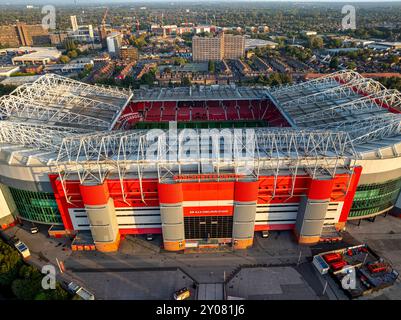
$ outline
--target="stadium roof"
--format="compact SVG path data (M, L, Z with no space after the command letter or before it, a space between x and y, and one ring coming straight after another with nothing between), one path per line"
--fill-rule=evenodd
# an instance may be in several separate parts
M197 86L187 87L165 88L141 89L134 91L134 101L181 101L208 100L223 100L225 99L240 100L259 99L268 97L266 88L258 87L239 87L232 85L213 85L209 86Z
M94 86L47 73L32 84L20 86L11 95L0 98L0 149L11 151L10 164L14 156L21 163L53 166L62 178L71 173L78 174L80 180L93 179L102 181L108 174L116 174L120 180L130 174L141 178L149 172L157 172L159 179L167 179L178 172L189 170L205 173L234 171L240 172L252 162L254 170L246 174L257 176L262 172L277 176L280 170L287 170L294 176L302 170L311 175L333 175L340 170L351 168L357 159L375 159L392 158L401 156L401 97L398 91L385 89L380 83L350 71L344 71L299 84L273 88L222 86L153 89L135 91L133 101L168 100L271 99L293 128L255 128L253 139L246 141L246 128L241 136L229 129L237 142L234 153L246 156L225 163L220 156L221 150L212 143L205 149L199 141L191 142L192 146L213 156L207 159L202 158L173 160L165 159L165 152L172 147L165 141L158 139L153 159L146 158L146 152L155 145L146 139L147 130L111 131L123 109L132 97L131 92L107 87ZM252 156L247 157L248 150Z
M93 86L53 74L46 74L32 83L28 83L20 86L9 95L4 96L0 98L0 115L3 120L14 122L20 122L33 125L42 125L54 127L58 127L73 128L84 132L89 131L96 131L111 130L123 109L128 102L131 96L130 92L122 91L115 88L109 88L98 86Z

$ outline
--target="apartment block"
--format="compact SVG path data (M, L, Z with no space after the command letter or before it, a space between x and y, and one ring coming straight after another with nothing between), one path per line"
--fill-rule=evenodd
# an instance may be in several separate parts
M216 61L226 59L237 59L244 56L245 50L245 36L226 34L222 33L214 37L206 37L194 36L192 39L192 43L193 61L196 62L207 61L212 60Z

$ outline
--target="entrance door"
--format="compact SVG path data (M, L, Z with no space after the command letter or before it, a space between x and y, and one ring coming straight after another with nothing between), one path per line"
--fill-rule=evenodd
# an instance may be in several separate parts
M196 216L192 217L184 217L185 231L185 239L203 239L230 238L232 237L232 229L233 221L232 216Z

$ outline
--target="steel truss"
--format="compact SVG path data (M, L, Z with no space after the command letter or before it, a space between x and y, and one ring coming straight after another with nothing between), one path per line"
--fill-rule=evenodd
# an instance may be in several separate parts
M296 124L301 127L307 127L311 123L318 121L322 121L333 120L334 123L338 117L351 116L362 116L367 113L383 113L387 111L383 107L379 106L375 100L378 99L381 101L387 101L391 96L386 92L381 92L378 94L374 94L354 100L349 101L339 105L331 106L327 108L322 108L317 111L309 113L310 114L300 116L293 118Z
M382 114L373 115L364 119L357 119L335 123L336 124L324 126L327 128L340 130L348 132L354 145L360 145L368 142L372 142L401 134L401 114L382 113Z
M78 135L83 132L74 128L57 127L23 122L9 121L0 121L0 143L9 144L14 144L20 146L29 147L45 151L52 151L57 153L59 147L64 138L76 134Z
M109 127L110 123L111 122L87 115L79 114L65 108L58 108L47 105L43 105L36 102L36 99L30 99L20 96L7 95L0 98L0 116L4 118L17 118L39 121L45 123L58 122L72 127L91 128L95 130L107 130Z
M38 86L42 85L45 87L55 87L59 86L61 87L70 88L72 93L81 94L90 94L96 96L102 95L107 96L118 98L127 99L131 94L130 90L122 88L100 85L92 85L68 78L54 74L49 73L44 75L35 81L33 84Z
M309 87L313 88L320 89L322 85L328 85L337 86L339 82L347 83L352 81L356 81L364 78L360 74L353 71L346 70L348 71L341 71L328 75L317 78L312 80L297 84L293 85L289 84L284 86L278 86L280 87L270 89L270 93L278 99L285 94L289 93L287 92L301 91L305 88Z
M374 80L364 78L361 78L342 84L337 83L337 86L332 87L324 89L322 89L318 92L281 103L281 107L289 111L293 109L303 105L310 104L318 102L330 101L342 99L346 97L352 97L356 95L356 91L359 92L363 92L367 94L378 94L382 91L384 87L378 82ZM294 92L297 92L294 88Z

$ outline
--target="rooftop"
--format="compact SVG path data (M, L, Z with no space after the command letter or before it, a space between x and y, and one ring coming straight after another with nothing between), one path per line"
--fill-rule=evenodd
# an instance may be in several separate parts
M30 52L21 56L14 57L12 60L15 61L30 59L34 60L38 60L47 59L54 60L58 59L61 55L61 52L55 48L47 47L41 47L29 48L29 47L25 49ZM19 48L19 50L26 50L23 48Z
M73 128L83 131L96 131L111 130L120 113L130 98L130 94L116 89L89 85L53 74L47 74L37 78L34 82L21 85L9 95L4 96L0 98L0 113L3 120L19 123L34 125L44 125L59 130L62 128Z

